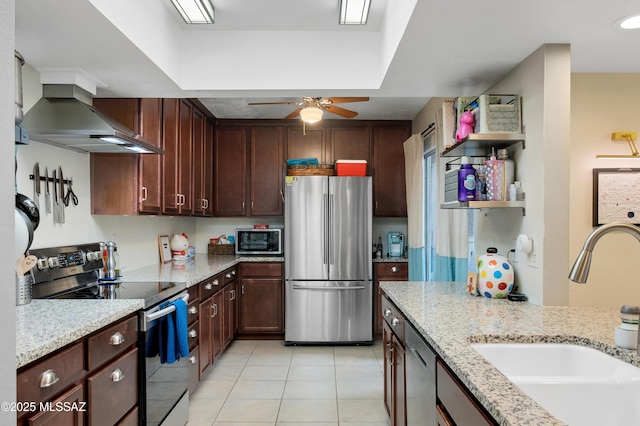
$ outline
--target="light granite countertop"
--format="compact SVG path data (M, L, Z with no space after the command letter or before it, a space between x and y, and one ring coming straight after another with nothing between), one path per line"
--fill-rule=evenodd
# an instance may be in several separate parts
M404 257L383 257L379 259L378 259L374 257L372 260L373 263L398 262L402 263L406 263L408 262L408 258L403 256Z
M124 317L139 310L143 307L143 300L139 299L131 300L65 300L33 300L28 304L16 307L16 368L20 368L37 359L67 345Z
M98 330L144 307L144 301L140 299L89 300L59 299L57 300L33 300L28 304L16 307L16 368L19 368ZM172 263L148 266L123 272L122 282L165 281L186 282L188 287L194 285L241 262L284 262L284 257L246 256L212 256L201 254L185 264Z
M162 265L153 265L139 268L129 271L123 271L122 281L138 282L143 281L163 281L186 282L188 287L195 285L212 276L242 262L284 262L284 257L278 256L245 256L196 254L195 258L183 263L170 262Z
M381 282L381 287L426 340L500 425L559 425L563 424L525 394L474 350L469 344L480 342L546 342L569 343L591 347L640 367L640 359L634 350L621 349L615 346L614 329L620 322L619 308L537 306L526 302L515 302L471 296L465 291L464 283L440 282Z

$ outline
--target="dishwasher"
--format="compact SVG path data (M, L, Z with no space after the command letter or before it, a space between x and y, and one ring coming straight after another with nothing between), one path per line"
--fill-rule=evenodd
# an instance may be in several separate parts
M436 426L436 357L435 353L411 324L407 321L405 330L406 364L406 420L408 426Z

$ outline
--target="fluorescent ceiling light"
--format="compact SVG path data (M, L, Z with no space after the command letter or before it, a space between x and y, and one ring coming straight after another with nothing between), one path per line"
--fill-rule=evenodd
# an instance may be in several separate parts
M214 24L214 7L210 0L171 0L173 4L187 24Z
M303 108L300 112L301 119L305 122L310 124L318 122L322 119L323 111L319 108L315 106L310 106Z
M636 29L640 28L640 15L636 15L624 19L620 21L620 24L619 24L622 29Z
M340 16L339 23L342 25L366 25L370 6L370 0L340 0Z

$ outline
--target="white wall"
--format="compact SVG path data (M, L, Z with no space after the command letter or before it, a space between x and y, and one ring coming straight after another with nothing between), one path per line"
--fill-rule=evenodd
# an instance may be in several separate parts
M6 242L14 242L14 216L15 206L13 185L14 177L14 144L10 141L14 140L15 95L14 74L15 65L14 58L15 39L14 30L14 18L15 4L14 0L0 2L0 100L0 141L0 174L0 199L5 200L0 206L1 239ZM0 280L3 284L0 293L0 342L0 367L0 401L11 402L16 400L15 347L16 330L15 325L16 312L15 301L15 258L13 244L9 243L0 246ZM15 413L2 410L0 414L0 424L15 424Z
M611 133L615 131L640 131L640 115L637 103L640 96L640 74L611 74L573 73L572 77L571 94L572 101L571 122L571 154L570 171L571 181L570 264L572 265L592 227L592 169L597 168L640 168L640 160L601 160L595 158L597 154L629 154L627 142L611 142ZM593 252L593 258L587 284L581 285L569 281L571 306L611 306L618 307L624 304L640 305L640 284L637 279L640 256L640 245L631 235L615 233L601 238Z

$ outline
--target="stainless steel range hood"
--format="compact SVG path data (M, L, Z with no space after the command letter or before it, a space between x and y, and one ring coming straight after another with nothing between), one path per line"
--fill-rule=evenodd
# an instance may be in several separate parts
M27 129L31 140L49 144L79 152L104 153L141 153L164 154L164 151L145 140L138 134L96 110L91 106L93 99L90 93L76 85L53 85L43 85L43 97L25 114L22 126Z

